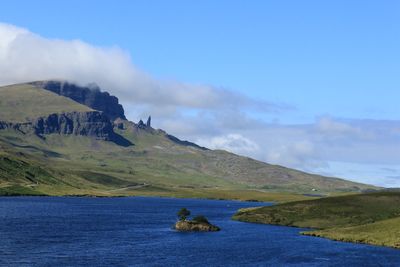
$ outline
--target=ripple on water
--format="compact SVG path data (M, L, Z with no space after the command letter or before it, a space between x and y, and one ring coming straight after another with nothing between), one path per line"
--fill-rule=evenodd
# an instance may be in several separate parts
M195 266L266 266L374 266L378 264L385 266L397 266L400 261L400 250L366 245L336 242L325 239L298 235L300 229L288 227L243 223L230 220L236 209L267 204L265 203L162 198L63 198L41 197L0 198L0 266L103 266L112 265L125 266L129 265L164 266L186 265ZM206 233L179 233L170 229L176 219L176 212L183 207L188 208L192 213L205 215L213 223L223 228L220 232Z

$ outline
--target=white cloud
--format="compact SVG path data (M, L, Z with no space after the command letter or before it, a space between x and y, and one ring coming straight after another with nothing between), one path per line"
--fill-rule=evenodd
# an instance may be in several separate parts
M266 150L265 156L265 160L271 163L284 165L309 171L312 171L316 168L325 167L327 163L317 159L317 152L313 143L308 140L298 141L288 142L287 144L278 146L272 147Z
M394 186L400 186L400 175L388 173L387 169L400 170L398 166L400 158L400 136L398 132L400 121L393 121L336 119L332 117L321 117L311 124L295 125L289 125L258 123L256 127L243 128L234 124L227 124L217 133L206 135L204 131L200 131L201 137L196 134L196 124L191 124L192 129L184 135L187 139L200 141L202 145L229 150L244 155L256 158L260 160L319 174L348 178L355 181L372 183L377 185ZM244 142L238 147L230 144L228 136L233 131L242 137L252 141L249 145ZM386 166L384 169L378 166ZM347 166L358 166L353 168Z
M278 111L287 107L249 98L243 95L221 88L198 84L192 84L176 81L165 81L156 79L141 71L133 65L129 54L117 47L97 47L79 40L64 40L44 38L25 29L6 24L0 22L0 85L37 80L56 79L70 80L83 85L94 82L104 89L118 96L126 103L130 103L150 105L159 109L171 109L171 106L176 107L202 109L228 109L240 106L261 111Z
M309 171L335 175L356 177L357 173L367 181L377 184L385 183L389 185L398 184L398 175L389 175L385 170L374 174L374 178L368 177L361 169L367 170L371 164L380 164L398 170L397 165L400 159L400 121L355 120L330 117L319 117L314 123L301 125L284 125L267 123L250 115L256 113L258 118L265 117L270 113L278 114L282 111L291 110L288 106L251 98L222 88L206 85L172 81L159 80L140 70L133 64L129 54L117 47L99 47L77 40L48 39L33 33L26 29L0 23L0 85L37 80L56 79L70 80L81 84L96 83L103 89L119 97L127 110L128 118L135 120L148 115L153 115L154 124L183 139L197 141L201 144L213 148L224 149L261 160ZM340 166L331 162L342 162L359 166L353 174L349 171L340 171Z
M316 125L317 129L322 133L331 135L334 134L345 135L352 134L356 134L360 132L360 129L352 126L348 124L342 122L336 121L329 117L323 117L321 118L320 118Z
M250 155L255 153L259 150L259 146L253 141L239 134L229 134L221 136L216 136L209 139L198 139L197 142L201 145L214 149L221 149L230 151L235 153L242 154L250 154Z

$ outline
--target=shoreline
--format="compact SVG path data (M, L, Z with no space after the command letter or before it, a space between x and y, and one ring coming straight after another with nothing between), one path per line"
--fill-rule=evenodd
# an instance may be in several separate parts
M46 194L40 195L21 195L0 195L0 199L3 198L25 198L29 197L36 198L40 197L53 198L89 198L87 199L94 198L134 198L138 197L143 198L152 198L173 199L177 199L200 200L204 200L225 201L244 202L251 203L271 203L275 204L279 203L274 201L248 200L233 199L225 198L218 198L190 197L171 196L151 195L117 195L113 196L95 195L84 195L86 194L80 195L44 195Z
M260 202L270 202L281 203L294 201L315 199L316 197L305 196L305 195L299 193L279 192L266 192L253 189L191 189L159 188L141 189L123 192L119 192L116 194L101 190L77 190L70 192L67 190L61 190L58 188L51 189L51 188L36 189L36 191L28 191L25 187L19 186L14 187L4 187L0 188L0 197L17 197L24 196L35 197L40 196L44 197L48 196L67 197L109 198L110 197L133 197L138 196L181 198L205 199L212 200L229 200L249 202L259 203Z
M242 200L234 199L210 198L182 197L149 195L130 195L116 196L82 195L11 195L7 196L3 195L0 195L0 199L3 198L24 198L31 197L38 198L36 197L57 198L121 198L150 198L173 199L202 200L224 201L245 202L250 203L255 201ZM343 239L333 238L318 232L323 231L323 230L309 228L309 230L303 231L299 231L297 234L314 238L322 238L333 241L338 242L357 244L373 246L389 248L396 250L400 250L400 246L394 246L365 241L347 239ZM275 224L259 222L254 222L241 220L234 218L234 214L231 218L232 220L244 223L260 224L295 228L304 229L308 227L300 227L292 225ZM269 201L257 201L257 203L267 204L271 204L271 206L278 204L277 202ZM254 207L244 208L247 209L251 209Z
M236 214L231 219L243 222L284 226L303 228L298 234L314 237L318 237L336 241L387 247L395 249L400 249L400 239L399 235L400 227L400 215L398 212L398 205L400 202L400 192L377 192L373 193L324 198L308 201L302 201L292 202L265 207L261 207L252 209L239 209Z
M317 232L322 230L309 228L311 229L304 231L299 231L298 234L304 236L306 236L312 238L320 238L325 239L336 242L347 243L355 244L372 246L389 248L395 250L400 251L400 246L395 246L380 244L375 243L371 242L363 242L356 240L353 241L348 239L344 240L335 238L331 238L322 234L317 234L313 232ZM307 227L300 227L292 225L273 224L258 222L244 221L235 219L232 217L231 219L238 222L245 223L253 224L266 225L282 227L287 227L301 229L307 229ZM256 208L258 207L253 207Z
M333 238L326 236L313 233L314 232L319 231L317 230L310 230L312 231L299 232L300 235L307 236L314 238L321 238L329 240L336 242L347 243L355 244L366 245L372 246L389 248L395 250L400 251L400 246L393 246L389 245L379 244L372 242L364 242L354 239L356 240L351 240L345 239L345 240Z

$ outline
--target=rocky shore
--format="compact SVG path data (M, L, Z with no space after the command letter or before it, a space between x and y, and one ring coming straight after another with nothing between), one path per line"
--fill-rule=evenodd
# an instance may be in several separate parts
M185 232L211 232L220 231L220 228L216 226L209 223L203 222L198 222L186 220L184 221L179 221L175 224L173 228L178 231Z

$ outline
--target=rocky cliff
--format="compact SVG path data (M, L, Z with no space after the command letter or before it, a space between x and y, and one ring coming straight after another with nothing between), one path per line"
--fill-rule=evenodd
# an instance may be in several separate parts
M86 87L82 87L69 82L61 81L38 81L30 83L30 84L69 98L77 102L87 106L93 109L104 112L109 118L113 121L118 118L125 119L124 110L121 104L119 104L118 98L109 94L108 92L101 92L99 87L93 84Z
M61 113L59 114L55 113L44 117L40 117L25 123L13 123L0 121L0 129L11 129L16 130L25 134L28 133L33 133L41 138L45 138L45 135L51 134L74 135L78 135L94 137L99 140L112 141L120 145L128 146L133 144L114 132L112 124L109 119L104 113L97 111L92 111L90 112L79 112Z

